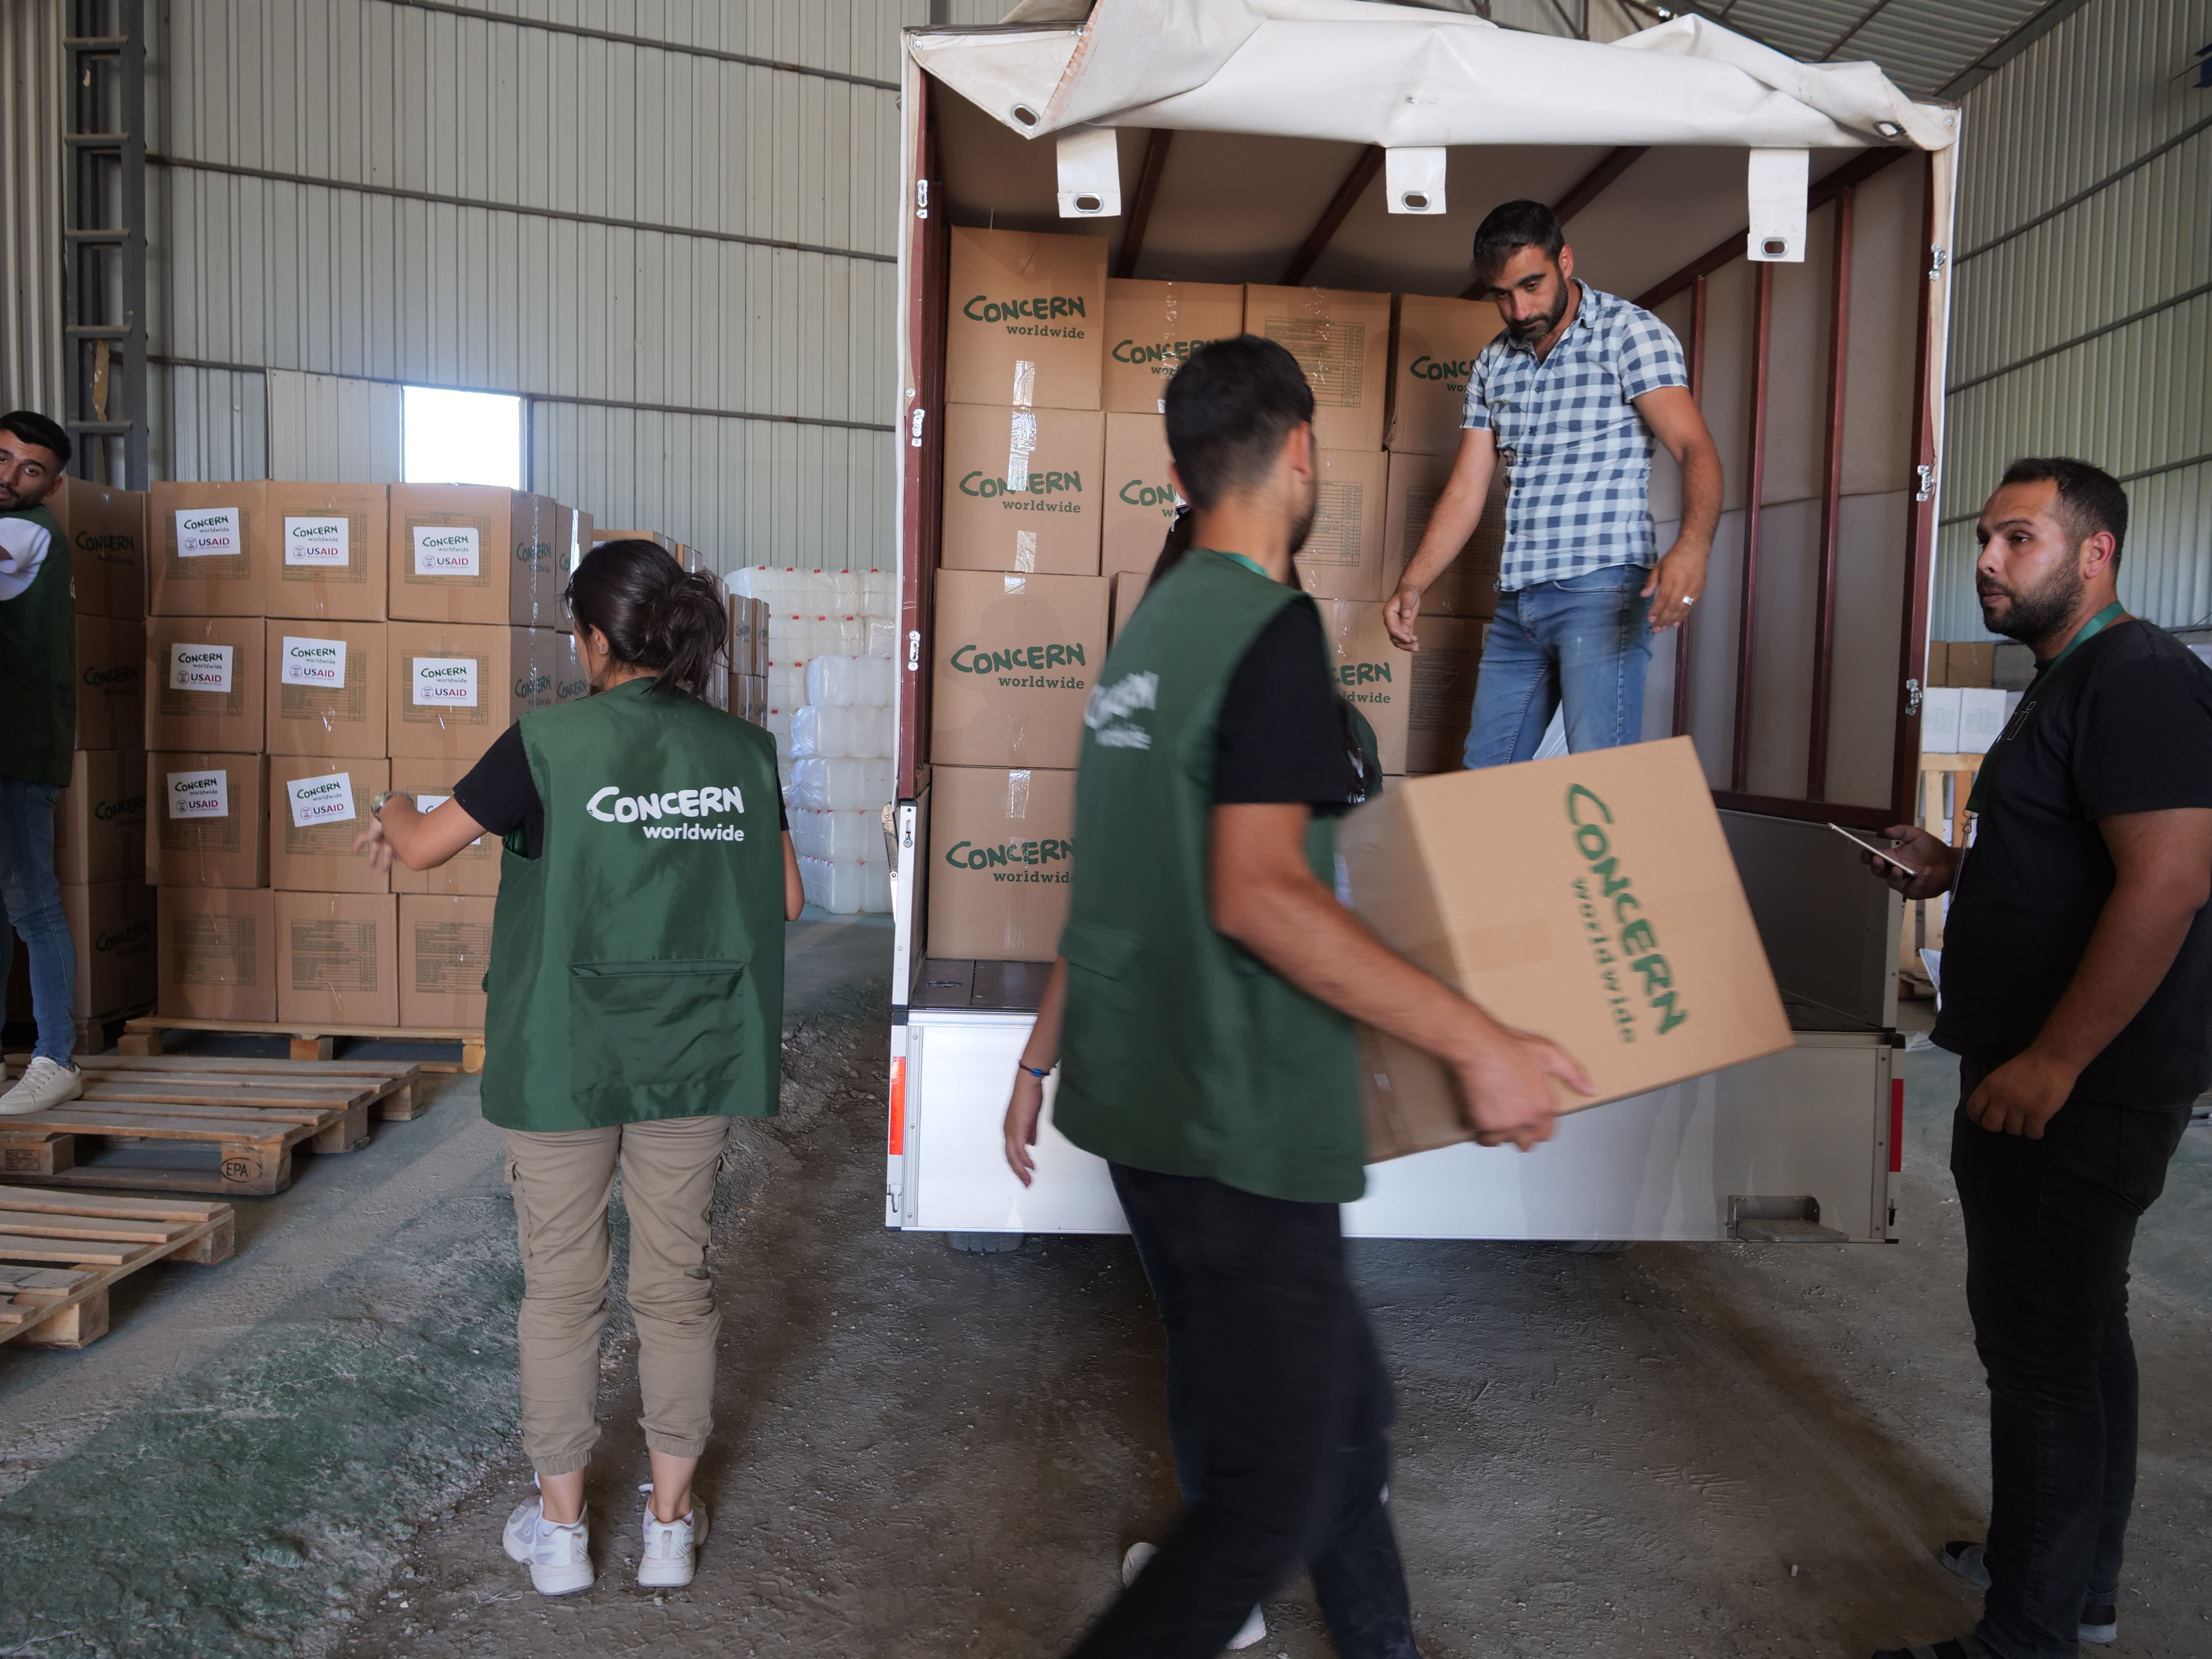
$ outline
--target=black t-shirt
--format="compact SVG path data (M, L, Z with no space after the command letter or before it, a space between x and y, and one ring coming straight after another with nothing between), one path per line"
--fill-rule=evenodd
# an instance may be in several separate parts
M1964 860L1945 930L1942 1005L1933 1040L1944 1048L1992 1067L2028 1048L2073 977L2117 874L2096 821L2124 813L2212 806L2212 671L2160 628L2136 620L2108 626L2027 693L2009 727L1984 763L1983 805L1974 846ZM2212 909L2198 912L2166 977L2135 1018L2080 1075L2075 1098L2124 1105L2172 1105L2194 1099L2212 1077Z
M453 796L465 811L488 831L502 838L520 826L524 831L524 856L535 860L542 854L544 810L530 769L519 725L508 726L466 775L454 785ZM779 829L787 829L787 816L779 794Z
M1379 781L1369 775L1361 747L1353 736L1347 705L1334 690L1328 674L1328 649L1316 610L1310 601L1285 605L1249 647L1226 688L1217 721L1214 804L1307 804L1317 816L1338 816L1367 798Z

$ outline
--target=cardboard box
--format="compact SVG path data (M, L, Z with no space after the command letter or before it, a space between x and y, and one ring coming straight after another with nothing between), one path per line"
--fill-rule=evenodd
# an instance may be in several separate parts
M431 870L415 872L395 860L389 873L393 893L494 896L498 892L501 846L499 837L486 835L470 843L444 864ZM428 813L451 797L454 786L475 763L455 760L399 759L391 762L391 789L412 794L419 810Z
M574 536L560 505L543 496L484 486L398 484L389 489L389 617L397 620L555 628L560 626L568 550Z
M146 745L147 717L145 658L147 624L142 620L110 618L79 614L75 619L77 690L75 748L98 750L113 749L143 750Z
M1305 544L1294 560L1301 585L1316 598L1380 601L1389 598L1395 586L1392 573L1385 572L1383 554L1388 457L1379 452L1317 451L1316 513Z
M1104 417L1096 410L1028 410L955 404L945 410L942 563L947 568L1082 575L1098 574Z
M86 1020L143 1011L154 1004L156 981L155 901L153 890L141 880L131 879L90 884L63 884L59 893L75 957L70 1013L74 1019ZM33 1018L27 974L27 952L18 951L11 965L7 990L7 1017L11 1020Z
M1477 619L1423 616L1416 619L1415 632L1422 648L1412 655L1410 672L1412 691L1407 721L1406 771L1413 775L1456 770L1462 767L1480 659L1488 624Z
M483 1030L486 1000L481 983L489 966L495 901L489 897L406 895L399 897L399 1023L404 1026Z
M1509 1024L1553 1039L1577 1060L1596 1086L1589 1099L1555 1085L1562 1110L1617 1100L1789 1048L1791 1032L1695 752L1686 737L1504 767L1407 780L1346 817L1337 831L1340 877L1353 908L1385 942ZM1439 1061L1370 1030L1361 1033L1370 1160L1417 1152L1468 1139L1455 1085Z
M1495 615L1499 596L1497 587L1505 532L1508 482L1502 467L1493 476L1491 492L1476 529L1444 573L1422 594L1422 614L1486 619ZM1392 453L1389 463L1382 565L1392 592L1419 547L1452 470L1453 456Z
M372 870L366 854L353 852L354 839L367 828L374 797L391 787L391 763L385 759L271 756L268 763L269 885L277 890L383 894L390 890L389 874Z
M761 675L766 672L768 621L767 605L762 600L738 594L729 594L726 599L728 622L727 661L731 673L739 675Z
M1316 441L1322 449L1379 452L1382 445L1389 381L1391 295L1312 288L1247 287L1243 331L1277 340L1296 356L1314 393Z
M1110 576L1125 570L1149 574L1158 558L1182 501L1173 487L1164 417L1156 415L1109 413L1105 418L1102 534L1099 574Z
M143 750L76 751L70 783L63 790L56 804L55 875L63 886L95 884L143 878L145 865L146 757Z
M2003 731L2008 714L2008 692L1990 688L1960 688L1954 691L1960 701L1958 752L1964 754L1987 754Z
M279 891L274 907L276 1019L308 1024L396 1026L398 1023L398 902L392 895Z
M1477 356L1503 328L1497 307L1490 302L1413 295L1397 295L1386 446L1394 452L1453 456L1460 446L1467 389Z
M154 616L258 617L265 612L273 541L261 532L267 489L264 483L155 483L149 492L149 543L153 551L148 612Z
M951 231L945 399L949 403L1096 410L1100 405L1108 242L1105 237L954 228Z
M146 615L148 497L146 493L99 484L71 476L45 503L60 524L70 546L76 612L135 621Z
M156 616L147 623L142 673L145 691L143 743L149 749L250 753L265 749L267 731L268 626L261 617Z
M157 751L148 754L148 797L145 865L147 880L162 888L258 889L267 885L267 764L264 756L232 753Z
M275 753L380 759L387 754L388 694L384 678L389 671L386 623L379 622L272 620L266 624L264 675L265 688L265 746Z
M936 575L932 758L937 764L1073 769L1079 756L1084 708L1105 653L1109 583L1102 577L1020 575L943 569Z
M1993 687L1996 641L1949 641L1946 647L1946 678L1939 684L1962 689L1990 689Z
M1400 775L1407 770L1407 725L1412 697L1412 653L1400 649L1388 636L1380 601L1321 600L1318 608L1331 647L1339 693L1364 715L1374 729L1382 772Z
M1212 340L1236 336L1243 331L1244 294L1243 285L1109 278L1106 288L1104 339L1108 342L1103 370L1102 402L1106 410L1157 416L1163 412L1167 382L1195 348Z
M1124 570L1112 577L1112 598L1109 640L1117 637L1140 601L1150 580L1150 574Z
M480 757L519 711L514 689L519 644L526 670L531 630L475 624L395 623L387 625L388 744L392 757L474 759Z
M270 891L164 887L158 895L157 1012L162 1015L265 1022L276 1019L275 895Z
M268 541L266 615L271 617L380 622L386 618L389 583L387 488L382 485L270 482L265 486L264 508L253 533Z
M511 698L513 719L529 709L577 701L591 694L585 665L573 634L548 629L513 629Z
M1950 688L1932 688L1924 692L1921 709L1922 745L1923 752L1939 754L1960 754L1960 724L1962 690Z
M1069 905L1073 855L1075 774L1073 770L974 769L939 765L932 769L927 954L935 957L1044 962L1054 957Z

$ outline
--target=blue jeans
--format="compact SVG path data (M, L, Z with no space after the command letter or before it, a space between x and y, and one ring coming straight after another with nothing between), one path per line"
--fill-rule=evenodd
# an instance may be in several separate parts
M75 1045L72 1012L76 970L75 957L54 870L56 787L0 775L0 985L3 985L12 964L15 934L21 933L28 950L30 984L38 1036L33 1054L69 1066Z
M1990 1394L1992 1501L1984 1559L1991 1577L1978 1633L2001 1659L2074 1659L2083 1607L2117 1603L2136 1479L2139 1382L2127 1316L2129 1261L2139 1218L2161 1194L2169 1162L2190 1121L2189 1105L2126 1106L2069 1100L2035 1140L1984 1130L1966 1117L1964 1103L1990 1068L1962 1057L1951 1158L1966 1236L1967 1303Z
M1158 1554L1074 1650L1075 1659L1213 1659L1251 1610L1302 1565L1306 1567L1340 1659L1417 1659L1406 1582L1385 1500L1391 1386L1347 1279L1338 1206L1264 1198L1205 1178L1161 1175L1115 1164L1110 1170L1168 1338L1170 1430L1186 1510Z
M1638 594L1651 573L1646 566L1617 565L1504 593L1484 649L1464 758L1468 769L1523 762L1533 757L1563 699L1568 749L1577 752L1633 744L1641 738L1644 686L1650 656L1649 602Z

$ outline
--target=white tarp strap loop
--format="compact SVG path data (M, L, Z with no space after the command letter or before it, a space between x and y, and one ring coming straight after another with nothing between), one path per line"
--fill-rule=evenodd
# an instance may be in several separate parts
M1386 193L1388 211L1394 214L1445 214L1448 149L1439 147L1394 148L1386 151Z
M1116 133L1112 128L1080 126L1062 131L1056 138L1058 212L1062 218L1119 216L1122 211Z
M1804 262L1809 177L1809 152L1803 149L1753 149L1748 151L1747 185L1749 232L1747 240L1747 258L1753 262Z

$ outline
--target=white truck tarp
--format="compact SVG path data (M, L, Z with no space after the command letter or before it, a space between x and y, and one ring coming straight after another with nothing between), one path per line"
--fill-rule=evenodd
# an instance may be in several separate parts
M1608 45L1508 30L1479 18L1358 0L1098 0L1084 22L914 34L909 48L920 66L1015 131L1032 137L1087 125L1221 131L1347 141L1399 149L1501 144L1719 145L1780 149L1850 148L1897 142L1938 150L1954 142L1954 113L1912 101L1870 63L1807 65L1698 17L1679 17ZM1077 10L1060 0L1014 11L1015 20Z

